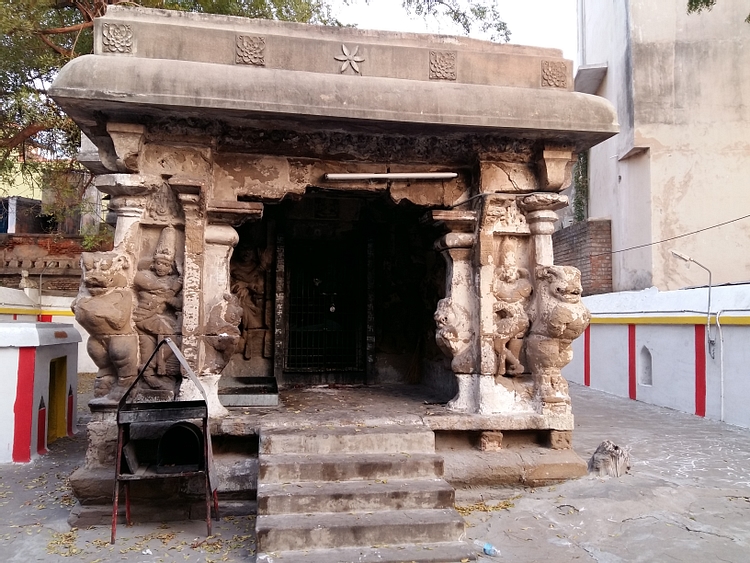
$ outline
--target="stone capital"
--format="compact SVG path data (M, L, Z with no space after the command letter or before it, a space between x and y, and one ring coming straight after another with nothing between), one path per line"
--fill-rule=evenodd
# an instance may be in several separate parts
M208 225L205 230L205 240L207 244L221 245L225 246L234 247L239 241L239 236L237 232L233 227L226 225Z
M127 174L110 174L97 176L95 180L95 185L98 190L113 197L122 196L144 196L156 192L163 185L164 180L161 176L155 175Z
M535 193L519 199L519 206L526 215L528 220L529 213L551 211L553 212L568 206L568 197L564 195L552 193Z
M471 249L474 245L476 241L476 236L471 233L448 233L436 241L435 246L436 250L440 251L458 249Z

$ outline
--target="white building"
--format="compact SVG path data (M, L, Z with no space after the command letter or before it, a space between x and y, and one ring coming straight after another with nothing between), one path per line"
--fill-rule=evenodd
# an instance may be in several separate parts
M750 226L750 196L747 192L750 167L750 25L744 22L750 8L746 0L720 0L710 12L687 15L686 0L627 0L623 1L579 0L579 67L575 89L608 98L617 108L621 132L590 150L590 184L589 217L612 219L612 270L614 291L641 289L654 286L662 290L706 284L709 278L702 268L689 268L669 252L673 249L693 258L711 269L714 283L750 280L750 256L746 250Z

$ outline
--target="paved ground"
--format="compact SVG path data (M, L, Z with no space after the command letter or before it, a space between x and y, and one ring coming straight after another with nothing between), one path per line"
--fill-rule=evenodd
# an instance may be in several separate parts
M573 447L586 459L604 438L632 448L632 473L619 479L590 477L553 487L534 489L476 489L459 491L457 503L466 517L468 538L489 541L502 550L500 560L523 562L552 561L596 561L600 563L674 561L690 562L723 561L740 563L750 560L750 431L623 399L571 385L577 430ZM228 518L214 524L215 536L206 540L204 522L177 522L119 527L117 545L109 545L109 527L71 530L65 521L73 501L66 478L82 461L86 441L81 434L54 442L49 454L28 465L0 465L0 552L6 561L63 561L97 563L104 561L147 562L203 562L233 561L254 562L253 518Z

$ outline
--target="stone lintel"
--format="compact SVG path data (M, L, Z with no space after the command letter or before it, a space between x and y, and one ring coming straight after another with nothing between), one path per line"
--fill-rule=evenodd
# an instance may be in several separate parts
M248 220L258 220L262 219L264 210L264 204L259 202L223 201L212 200L206 209L210 223L226 223L237 227Z
M445 228L451 232L472 233L474 232L478 214L474 211L458 210L432 210L424 218L433 222L436 226Z

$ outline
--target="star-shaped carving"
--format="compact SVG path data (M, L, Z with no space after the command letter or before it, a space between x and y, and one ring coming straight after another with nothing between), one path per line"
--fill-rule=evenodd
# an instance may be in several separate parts
M354 51L350 52L346 45L342 44L342 55L335 56L334 59L343 63L339 71L342 73L346 71L347 67L351 66L352 70L356 73L360 74L360 70L358 64L366 60L362 57L357 55L359 46L355 47Z

